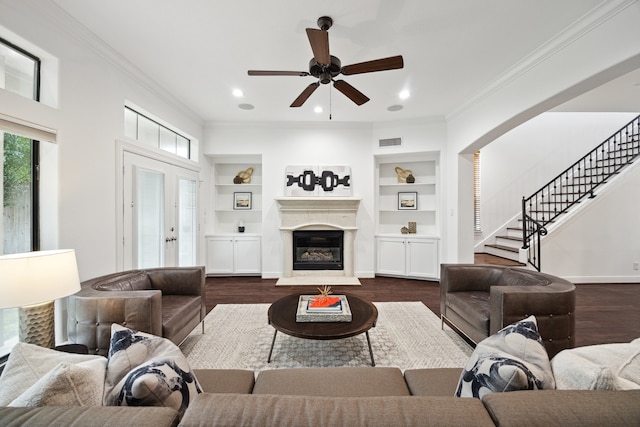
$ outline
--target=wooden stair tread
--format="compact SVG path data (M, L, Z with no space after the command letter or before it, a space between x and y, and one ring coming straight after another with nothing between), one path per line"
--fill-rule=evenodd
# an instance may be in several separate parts
M516 237L505 235L499 235L495 237L497 238L509 240L515 241L522 242L522 237Z
M508 252L519 253L519 248L515 248L507 246L495 244L487 244L484 246L489 247L491 247L497 249L508 251Z

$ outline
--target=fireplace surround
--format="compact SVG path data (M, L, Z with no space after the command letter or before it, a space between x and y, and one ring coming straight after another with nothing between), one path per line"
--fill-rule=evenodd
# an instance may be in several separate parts
M279 208L281 220L280 224L283 240L283 278L310 277L319 279L335 277L352 278L359 284L354 274L354 242L357 229L356 220L360 199L349 197L283 197L275 199ZM309 231L311 230L343 231L343 266L342 270L334 269L318 269L304 270L294 269L293 231Z

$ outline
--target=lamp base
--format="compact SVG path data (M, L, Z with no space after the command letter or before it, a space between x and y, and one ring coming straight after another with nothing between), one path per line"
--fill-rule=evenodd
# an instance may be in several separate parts
M54 313L54 301L41 304L19 308L19 338L20 342L33 344L48 348L53 348L55 344Z

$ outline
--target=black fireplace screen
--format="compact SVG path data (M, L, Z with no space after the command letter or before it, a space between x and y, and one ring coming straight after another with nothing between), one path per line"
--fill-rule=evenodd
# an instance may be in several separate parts
M305 231L293 231L293 270L343 270L343 242L344 232L341 230L305 230Z

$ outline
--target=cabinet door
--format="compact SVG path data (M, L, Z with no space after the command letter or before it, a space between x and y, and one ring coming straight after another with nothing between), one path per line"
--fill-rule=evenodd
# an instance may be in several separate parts
M242 274L245 273L261 273L261 250L260 245L261 241L259 237L235 237L234 254L234 273Z
M426 278L438 278L439 274L438 249L438 241L429 239L415 239L407 238L406 261L406 272L407 276Z
M405 239L399 238L391 238L379 237L377 240L377 273L393 275L405 275Z
M232 237L207 237L207 255L206 272L209 274L231 274L234 270L234 243Z

